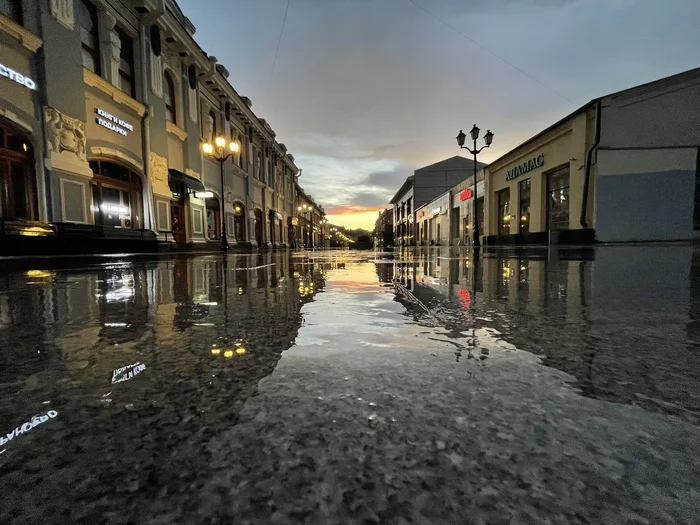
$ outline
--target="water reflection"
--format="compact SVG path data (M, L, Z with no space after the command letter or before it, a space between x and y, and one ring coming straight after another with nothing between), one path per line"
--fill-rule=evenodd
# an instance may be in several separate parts
M637 247L619 246L575 251L559 250L521 251L496 250L484 253L478 262L467 254L444 249L416 250L411 261L399 259L392 263L391 279L408 289L453 334L463 336L481 327L494 328L503 339L521 349L543 356L544 364L558 368L576 377L583 394L612 401L637 404L649 409L673 413L694 422L700 422L700 396L698 392L700 334L698 321L700 309L700 253L690 246ZM425 321L424 312L401 298L417 321ZM385 263L379 279L390 280Z
M0 447L0 481L5 488L0 523L10 523L17 516L43 523L115 521L108 516L119 511L134 518L163 490L174 496L195 480L198 472L206 467L211 453L200 446L209 438L232 427L245 400L256 392L258 382L273 371L283 351L292 345L302 321L300 309L325 287L325 271L321 264L304 257L291 259L286 252L251 256L181 256L149 261L101 264L75 270L28 270L0 274L0 412L1 432L25 424L28 414L60 413L62 417L51 420L51 432L37 430ZM32 502L29 511L22 495L38 493L52 495ZM114 502L125 492L129 494L125 508Z

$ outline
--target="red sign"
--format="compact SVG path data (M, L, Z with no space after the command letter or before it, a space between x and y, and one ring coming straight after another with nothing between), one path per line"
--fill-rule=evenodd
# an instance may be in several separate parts
M469 199L472 198L472 193L473 193L471 189L467 188L460 193L460 201L464 201Z
M423 217L425 215L424 211L420 210L422 211L419 211L417 215L419 219Z

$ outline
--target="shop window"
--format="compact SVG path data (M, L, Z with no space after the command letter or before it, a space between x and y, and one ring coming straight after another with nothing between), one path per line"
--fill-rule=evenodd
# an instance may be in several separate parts
M0 125L0 216L7 218L28 219L37 219L37 204L34 154L31 145L25 136L11 128Z
M165 112L165 120L177 124L176 105L176 94L174 82L169 72L165 71L164 74L164 90Z
M498 231L499 235L510 235L510 230L511 215L510 210L510 189L506 189L498 192Z
M569 229L569 166L563 168L548 174L548 226L550 230Z
M22 0L0 0L0 14L7 16L9 18L21 26L23 22L22 9Z
M245 228L245 210L244 206L240 203L236 203L234 206L234 230L235 239L239 241L246 241Z
M116 26L115 31L120 41L119 84L121 90L133 98L135 97L134 62L134 58L133 39L124 31L120 28Z
M520 233L526 233L530 231L530 217L531 195L531 179L527 179L519 182L519 219Z
M92 183L92 210L95 224L108 227L136 229L141 227L142 207L142 193L141 176L124 166L107 161L99 160L94 160L89 163L94 175Z
M82 63L84 67L99 75L101 74L98 23L98 17L97 10L94 4L88 0L78 0L77 20L80 30L82 49Z
M214 198L206 199L206 209L207 231L207 235L209 239L221 239L220 223L220 205L218 199Z

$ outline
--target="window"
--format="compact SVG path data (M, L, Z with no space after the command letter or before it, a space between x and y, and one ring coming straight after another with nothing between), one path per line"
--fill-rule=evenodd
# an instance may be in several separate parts
M207 137L209 140L213 140L217 133L216 124L216 115L213 111L209 111L208 118L208 122Z
M176 111L176 103L174 82L169 72L165 71L164 74L164 87L165 115L165 120L177 124Z
M29 142L23 134L17 133L14 129L0 125L0 216L7 218L36 219L37 209L36 185L34 169L35 164L33 150Z
M0 0L0 13L6 16L21 26L23 21L22 12L22 4L21 0Z
M511 219L510 210L510 189L506 189L498 192L498 231L499 235L506 235L510 234L510 223Z
M124 31L120 28L116 26L115 31L120 41L119 81L119 86L122 91L133 98L135 97L134 64L134 60L133 39Z
M84 67L99 75L101 75L97 8L88 0L78 0L78 6L77 19L80 29L82 48L82 63Z
M569 166L563 168L548 174L548 226L550 230L569 229Z
M92 208L95 224L119 228L139 228L141 223L142 195L141 179L138 174L123 166L108 161L95 160L88 162L93 172L92 193Z
M412 198L409 198L407 201L407 215L411 215L411 212Z
M519 182L519 217L520 233L525 233L529 232L530 222L531 188L531 179L527 179Z
M243 158L242 149L242 141L236 129L232 126L230 130L230 134L231 140L237 142L239 146L239 150L238 154L232 155L232 162L241 169L242 167L242 156Z

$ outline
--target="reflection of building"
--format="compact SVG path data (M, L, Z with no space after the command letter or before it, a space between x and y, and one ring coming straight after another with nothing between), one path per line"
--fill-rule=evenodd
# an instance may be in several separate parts
M386 247L394 245L394 211L392 208L388 208L379 213L379 217L375 223L374 235L378 246Z
M251 100L238 94L229 83L227 69L202 50L192 37L195 29L174 1L122 3L118 12L100 0L13 0L0 3L0 208L0 235L11 237L14 243L0 242L6 251L43 247L47 250L123 251L155 248L157 240L179 248L204 246L221 237L221 201L230 241L247 246L283 246L289 243L287 222L295 217L295 186L299 172L292 156L267 122L253 113ZM218 134L240 143L240 152L225 163L225 188L221 188L219 165L200 154L200 142ZM61 237L61 243L35 238L51 234Z
M473 172L473 161L459 156L456 156L417 170L404 183L392 199L396 237L396 242L406 245L415 245L419 235L417 228L419 222L415 214L416 210L433 199L449 190L455 185L469 177ZM428 228L427 217L420 219ZM478 163L479 168L485 167L484 163Z

